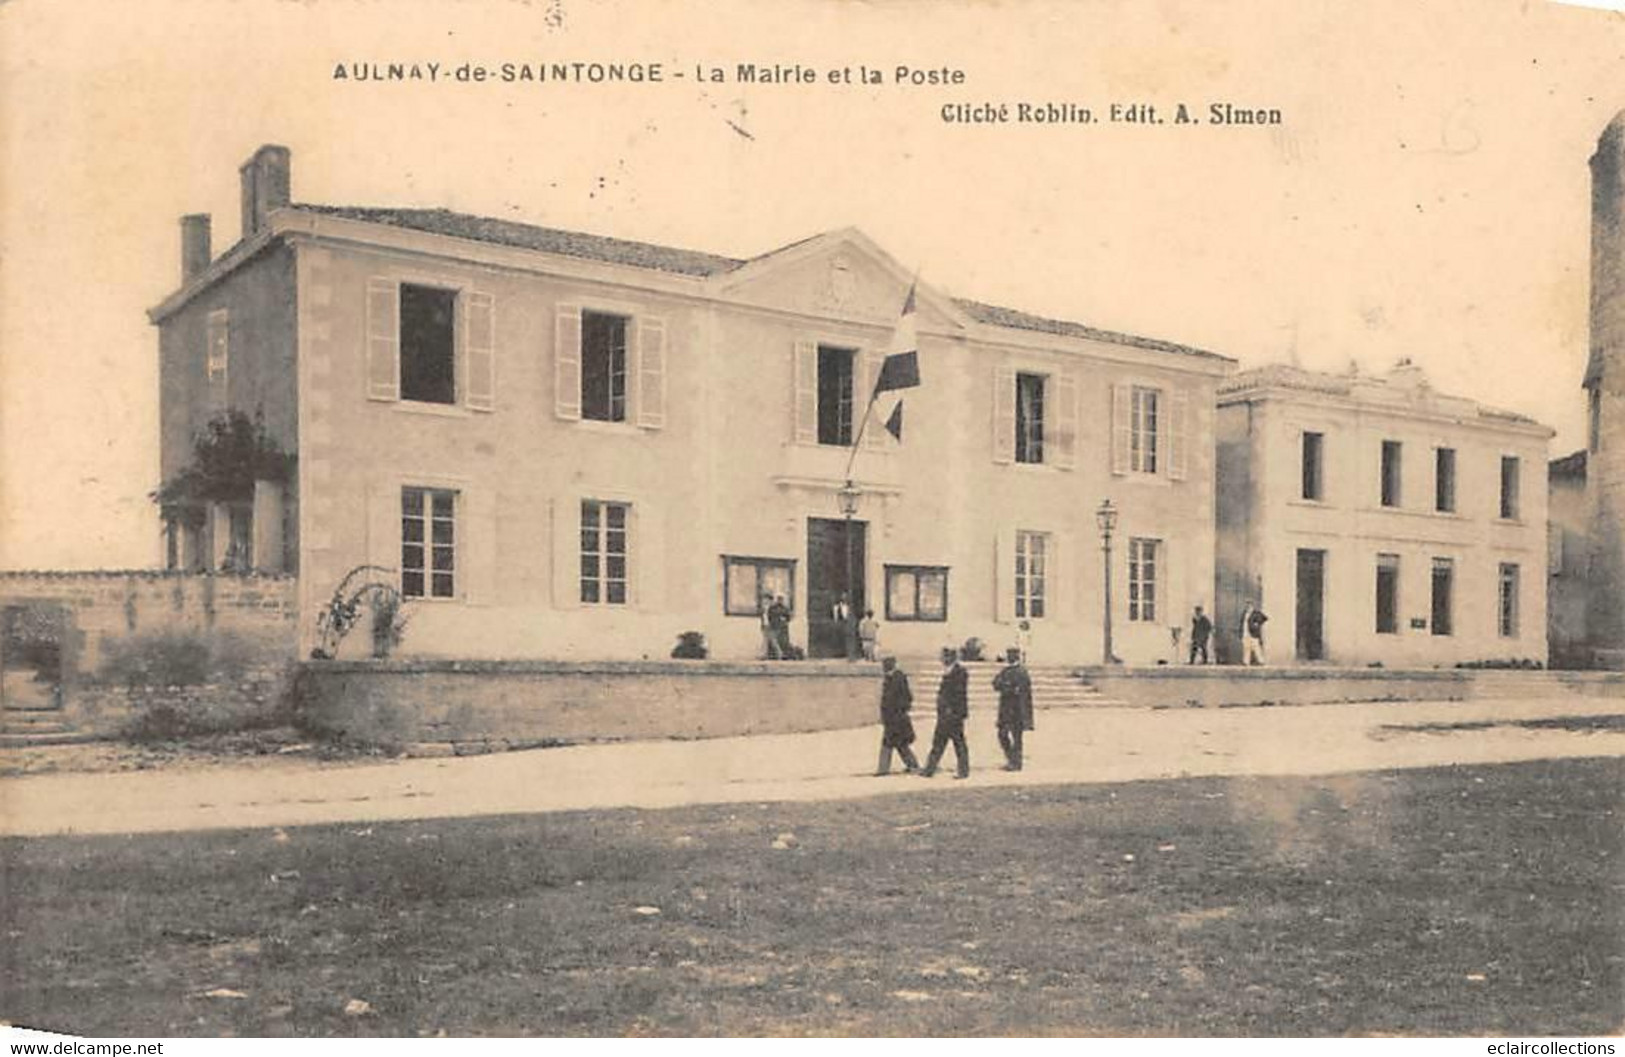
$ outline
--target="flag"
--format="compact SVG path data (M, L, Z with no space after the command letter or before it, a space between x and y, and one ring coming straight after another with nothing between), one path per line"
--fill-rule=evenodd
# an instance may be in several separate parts
M920 386L916 329L916 285L911 284L897 325L890 344L890 350L884 361L876 381L874 394Z
M902 442L903 420L903 404L901 399L897 404L884 424L884 428L899 442Z

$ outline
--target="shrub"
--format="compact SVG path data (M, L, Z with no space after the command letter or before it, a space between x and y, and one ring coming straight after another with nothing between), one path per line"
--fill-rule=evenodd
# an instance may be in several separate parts
M696 631L686 631L679 634L677 643L671 652L670 656L675 659L705 659L708 655L708 648L703 633Z
M960 650L961 659L965 661L982 661L984 657L984 643L980 638L972 636L966 640Z
M149 686L193 686L210 682L214 673L214 649L204 636L186 632L166 632L127 639L110 644L98 673L98 681L107 684L123 684L130 687Z

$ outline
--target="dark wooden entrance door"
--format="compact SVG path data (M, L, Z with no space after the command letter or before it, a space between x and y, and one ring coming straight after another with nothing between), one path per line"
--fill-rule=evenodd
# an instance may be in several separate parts
M807 601L808 623L808 655L812 657L847 657L849 629L842 628L834 618L834 609L841 594L845 593L850 600L853 614L860 617L865 607L864 588L864 571L866 567L866 522L837 519L809 518L808 523ZM847 529L851 528L850 549L850 580Z
M1297 553L1296 594L1296 655L1299 660L1317 661L1325 658L1324 631L1324 584L1325 550L1299 549Z

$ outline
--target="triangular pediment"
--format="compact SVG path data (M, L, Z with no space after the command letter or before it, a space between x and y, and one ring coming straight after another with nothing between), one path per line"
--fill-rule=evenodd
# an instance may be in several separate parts
M816 236L757 257L718 279L718 292L729 300L798 314L853 322L889 325L899 317L911 283L917 282L913 273L856 229L849 228ZM923 329L956 330L965 327L966 319L950 300L923 283L916 284L917 326Z

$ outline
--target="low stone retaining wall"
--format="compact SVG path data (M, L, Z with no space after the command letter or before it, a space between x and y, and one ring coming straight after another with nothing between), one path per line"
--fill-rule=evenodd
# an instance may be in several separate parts
M296 692L298 721L312 732L367 744L404 747L427 743L495 747L603 740L718 737L841 729L878 722L879 666L841 662L721 663L701 661L594 662L405 660L308 662L300 667Z
M1625 677L1617 673L1524 670L1292 668L1243 668L1235 666L1129 668L1094 666L1077 669L1080 677L1095 686L1107 700L1145 707L1277 705L1351 702L1464 700L1495 696L1586 696L1625 697Z

